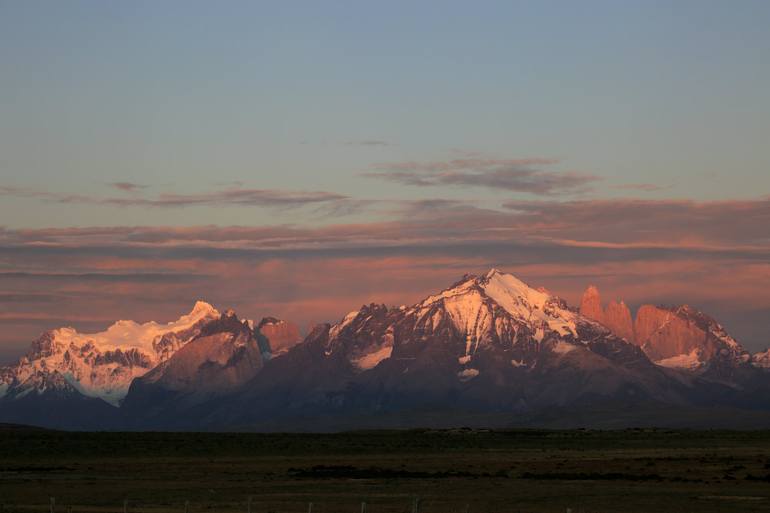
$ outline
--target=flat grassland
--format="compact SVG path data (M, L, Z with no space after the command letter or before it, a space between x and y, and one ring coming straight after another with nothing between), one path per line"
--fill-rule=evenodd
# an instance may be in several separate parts
M55 498L55 513L122 513L125 507L127 513L306 513L311 502L313 513L359 513L366 502L366 513L412 513L416 497L420 513L551 512L687 512L770 511L770 432L635 430L609 431L545 431L427 430L354 432L337 434L73 433L7 427L0 430L0 513L49 513L51 497Z

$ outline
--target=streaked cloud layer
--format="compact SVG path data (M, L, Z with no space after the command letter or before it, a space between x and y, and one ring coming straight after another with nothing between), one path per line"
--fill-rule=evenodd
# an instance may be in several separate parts
M0 186L0 196L5 196L38 199L65 204L85 204L114 207L182 208L196 206L221 206L225 205L259 207L298 207L306 205L333 204L339 205L349 200L347 196L336 193L320 191L297 191L260 189L233 187L205 192L185 194L179 193L163 193L150 197L135 195L123 197L58 193L25 187ZM136 193L147 187L127 182L116 182L109 185L125 192Z
M130 182L113 182L108 184L118 190L125 192L136 192L146 188L147 186Z
M767 227L770 222L770 199L698 202L690 200L605 199L572 201L505 201L500 209L482 208L469 202L436 199L415 201L401 200L383 201L374 208L386 207L391 219L367 223L333 224L317 227L292 225L217 227L100 227L33 229L1 229L0 242L16 247L38 246L71 248L108 246L131 247L150 244L170 247L194 243L202 247L230 246L234 243L241 249L304 249L310 246L322 249L399 245L448 244L484 241L567 241L571 246L663 248L703 251L743 251L770 247Z
M335 319L347 311L374 300L395 305L415 301L431 291L446 285L464 273L496 266L515 272L536 285L543 285L574 303L587 283L597 283L609 297L622 297L633 306L642 302L667 303L690 302L716 315L750 347L757 348L767 343L761 320L770 308L770 241L766 227L770 221L770 200L701 202L678 200L509 201L502 209L486 209L450 200L391 203L391 219L376 222L306 226L87 227L59 229L5 229L0 232L0 301L6 305L0 323L10 328L3 331L7 352L17 352L39 329L59 325L64 318L84 328L97 327L120 316L141 319L173 317L201 297L222 306L232 306L250 316L279 315L303 324Z
M599 177L584 173L572 172L560 172L542 169L541 167L559 163L556 159L539 158L525 159L504 159L466 158L447 161L419 162L399 162L379 164L375 166L375 171L364 173L364 176L391 181L405 185L423 187L447 186L478 187L543 195L568 194L578 194L590 191L593 183L600 181Z

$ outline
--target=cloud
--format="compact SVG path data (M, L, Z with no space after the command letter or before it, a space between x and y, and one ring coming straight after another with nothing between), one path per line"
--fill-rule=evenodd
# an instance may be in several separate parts
M412 161L388 163L375 164L374 167L380 169L408 171L435 172L442 172L472 169L482 169L500 167L523 167L541 165L549 165L558 164L560 160L549 158L498 159L492 159L477 157L471 158L454 159L447 161L434 161L422 162Z
M67 299L53 294L37 293L0 293L0 304L40 303L53 303Z
M620 190L626 190L646 192L654 192L669 189L672 187L669 185L665 186L647 183L632 183L630 184L625 184L617 185L613 188Z
M514 240L473 240L472 235L456 240L414 240L398 243L395 234L381 243L363 241L363 233L352 227L338 229L350 239L330 244L331 233L315 234L325 248L314 248L306 233L307 246L268 250L238 242L244 234L224 229L230 242L207 248L145 246L82 248L29 247L16 257L17 266L30 268L12 277L0 275L0 282L8 293L31 295L42 289L61 300L6 303L8 319L27 319L24 329L0 332L0 354L4 338L16 340L25 332L30 342L40 331L66 324L84 326L79 319L86 313L97 313L101 318L169 321L188 311L196 299L206 299L221 308L233 307L242 315L255 320L269 314L299 322L303 327L316 322L337 320L346 312L366 303L411 304L457 280L465 272L482 272L492 265L515 273L536 287L542 285L575 304L587 283L597 283L607 297L624 298L629 304L686 302L705 306L747 345L767 342L740 337L748 327L730 321L742 310L770 310L768 254L751 262L738 254L704 254L698 251L683 251L561 246L558 242L533 242ZM44 270L51 267L62 270L54 274Z
M0 186L0 196L18 197L35 198L62 203L94 203L95 199L84 195L57 193L35 189L27 187L4 186Z
M156 248L187 247L266 251L279 249L320 250L355 247L359 248L461 244L478 244L489 242L540 244L545 242L565 247L587 247L610 249L669 249L673 251L732 251L746 255L770 249L770 199L697 202L686 200L654 200L510 201L503 204L504 210L481 208L468 201L438 198L421 200L408 200L385 204L385 215L375 222L330 224L314 227L294 225L241 226L147 227L98 227L0 230L0 250L9 251L32 247L47 248L152 247Z
M378 146L383 147L388 146L392 146L393 144L389 142L384 140L372 139L365 139L363 140L351 140L346 142L345 145L356 146L365 146L374 147Z
M130 182L112 182L107 184L114 188L124 192L138 192L142 190L147 188L147 186L134 183Z
M106 273L84 272L64 272L54 273L37 271L39 272L0 272L0 279L7 283L13 280L29 282L34 281L44 281L44 282L77 280L83 282L98 282L109 283L113 282L156 283L163 282L167 283L180 282L201 278L202 274L188 274L148 272L136 273Z
M667 245L675 247L719 247L727 249L742 246L770 247L770 199L714 201L617 199L558 202L554 201L511 201L504 204L520 222L533 224L544 235L568 238L580 241L598 241L609 243Z
M146 199L142 198L109 198L101 200L101 203L122 206L143 206L169 208L176 208L194 206L218 206L227 205L273 207L294 207L315 204L344 201L350 199L346 196L335 193L319 191L295 191L240 188L232 188L207 193L191 194L165 193L153 198Z
M558 164L558 160L545 158L513 159L462 158L445 161L419 162L401 162L378 164L373 167L377 170L362 174L368 177L399 183L403 185L423 187L448 186L481 187L498 190L521 192L537 195L572 194L584 193L591 190L592 184L600 180L597 176L583 173L552 171L539 169L543 166Z
M310 205L324 208L326 212L350 212L357 208L361 208L361 203L341 194L322 191L301 191L243 188L238 186L201 193L163 193L153 197L109 197L91 196L44 191L28 188L0 186L0 195L37 198L65 204L75 203L121 207L178 208L201 206L224 206L229 205L246 207L297 208ZM135 192L142 186L121 182L112 185L124 191Z
M508 201L503 210L481 208L469 202L439 198L387 204L388 216L372 222L334 223L318 226L135 226L25 229L0 229L0 300L9 319L27 319L22 327L0 331L0 354L4 343L32 339L43 329L57 327L62 319L78 319L87 311L106 319L171 320L189 309L196 299L206 299L222 308L233 306L242 315L254 318L269 314L291 319L303 324L337 319L346 312L367 302L412 303L458 279L464 272L480 272L492 265L518 274L533 285L543 285L575 304L587 283L597 283L607 298L623 298L630 304L687 302L705 309L719 320L746 345L756 350L770 341L770 232L770 199L719 201L656 200Z

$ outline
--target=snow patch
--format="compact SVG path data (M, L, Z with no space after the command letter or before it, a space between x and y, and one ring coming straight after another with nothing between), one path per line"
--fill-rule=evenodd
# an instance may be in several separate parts
M341 322L333 326L330 331L329 335L330 339L336 338L343 329L355 320L359 313L359 310L355 310L350 312L345 316Z
M668 358L656 361L655 363L661 366L669 368L684 369L695 369L703 365L703 362L701 356L701 351L697 348L691 351L690 353L678 355Z
M354 366L360 370L368 370L373 368L379 364L383 360L390 358L393 349L392 345L388 346L384 346L373 352L364 355L351 361Z
M473 278L468 280L453 288L445 290L436 295L430 296L419 305L423 307L428 307L435 303L444 299L464 294L466 292L472 289L474 282Z
M764 368L770 368L770 349L757 353L752 357L752 363L755 367Z
M484 276L485 284L482 286L485 292L500 305L511 313L516 313L521 312L522 306L534 308L542 309L550 297L546 294L530 287L522 281L510 274L506 274L502 273L496 269L492 269Z
M516 318L544 323L552 330L563 336L570 334L576 336L576 316L573 312L554 306L551 296L544 291L536 290L514 276L510 274L505 274L493 268L484 277L482 284L484 292L497 303Z

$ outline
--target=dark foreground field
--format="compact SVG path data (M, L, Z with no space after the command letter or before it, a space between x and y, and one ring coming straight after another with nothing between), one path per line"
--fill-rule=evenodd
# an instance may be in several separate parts
M57 513L101 512L122 513L125 499L128 513L184 512L189 500L188 513L247 513L250 496L252 513L283 512L305 513L312 501L314 513L360 512L364 501L367 513L412 512L414 497L420 497L419 512L567 512L682 512L770 511L770 432L620 431L395 431L313 435L293 434L71 433L0 428L0 502L5 513L50 511L49 498L54 496Z

